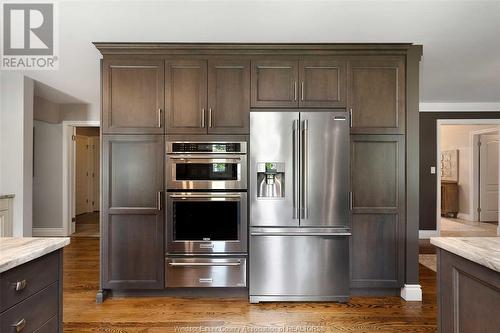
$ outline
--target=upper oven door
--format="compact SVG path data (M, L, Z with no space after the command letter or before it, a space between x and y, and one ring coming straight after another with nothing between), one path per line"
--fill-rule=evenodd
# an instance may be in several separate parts
M247 239L247 196L245 192L216 193L202 192L167 192L167 253L171 254L182 253L240 253L246 251Z
M219 154L215 155L198 154L194 155L188 154L168 154L166 171L167 189L179 189L183 190L204 189L233 190L246 190L247 186L246 166L247 164L246 155L233 155Z

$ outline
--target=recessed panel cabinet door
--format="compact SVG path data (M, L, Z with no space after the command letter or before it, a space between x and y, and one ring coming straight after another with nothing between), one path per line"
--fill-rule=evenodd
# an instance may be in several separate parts
M165 79L166 129L168 134L182 133L185 134L206 134L207 130L207 62L204 60L166 60Z
M352 126L351 133L360 134L405 134L405 107L406 103L405 66L404 57L373 56L355 58L349 61L348 72L348 106L352 114Z
M298 107L298 60L276 59L272 60L258 60L252 61L251 94L251 106L256 108L261 107Z
M346 106L346 61L342 60L326 59L304 59L299 62L300 95L299 104L300 107L320 107L324 108L329 107L333 108Z
M241 134L245 134L249 133L250 100L250 60L224 59L219 59L217 60L209 60L208 65L208 133Z
M103 103L102 122L102 129L104 134L120 133L125 134L129 133L136 134L164 134L164 66L163 61L154 60L104 60L102 70L103 89L102 94Z
M405 165L404 136L396 135L352 135L351 140L351 177L352 199L351 278L351 288L396 288L401 287L404 281L405 226Z
M163 135L113 135L103 137L103 162L102 166L103 190L101 257L102 263L101 277L103 288L118 289L160 289L164 288L163 243L164 228L163 157Z

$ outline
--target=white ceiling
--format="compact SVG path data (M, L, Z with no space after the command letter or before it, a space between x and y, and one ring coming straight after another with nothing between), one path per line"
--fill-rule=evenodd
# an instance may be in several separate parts
M63 93L60 99L56 93L43 96L56 102L67 102L67 96L89 104L94 118L98 119L100 92L99 53L92 44L93 41L106 42L413 42L424 46L421 76L421 103L500 103L500 1L367 1L273 1L135 1L125 3L121 1L67 1L59 3L60 41L60 69L56 71L25 72L27 75ZM39 88L39 93L44 95L46 90Z

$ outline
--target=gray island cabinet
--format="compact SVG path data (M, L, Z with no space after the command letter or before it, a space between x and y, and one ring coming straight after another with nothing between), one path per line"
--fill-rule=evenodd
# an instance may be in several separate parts
M4 333L19 332L29 332L46 333L63 332L62 325L62 269L63 265L62 248L70 243L69 238L10 238L0 238L0 332Z
M440 333L488 333L498 332L500 325L500 237L437 237L431 239L431 243L438 247L437 257L438 261L438 325Z

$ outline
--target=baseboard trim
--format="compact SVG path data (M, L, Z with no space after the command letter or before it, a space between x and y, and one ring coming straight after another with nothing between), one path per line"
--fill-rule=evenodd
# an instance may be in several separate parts
M458 213L457 216L458 219L460 219L468 221L473 221L473 220L470 215L471 214L462 213Z
M32 231L33 236L38 237L65 237L66 235L64 228L33 228Z
M401 288L401 298L402 298L406 301L422 301L422 290L420 285L418 284L405 284L403 288Z
M432 237L436 237L439 236L438 231L436 230L419 230L419 239L428 239Z

